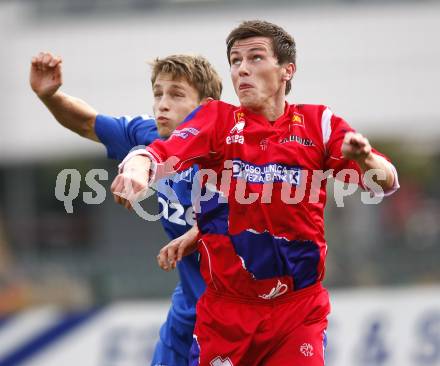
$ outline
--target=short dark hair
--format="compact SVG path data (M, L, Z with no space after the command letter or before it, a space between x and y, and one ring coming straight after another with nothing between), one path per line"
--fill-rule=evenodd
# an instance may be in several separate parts
M271 40L274 54L277 59L279 64L292 63L296 65L296 45L293 37L281 27L270 22L259 20L251 20L243 22L237 27L231 31L226 40L228 61L230 64L230 55L232 47L236 41L252 37L256 37L260 36L270 38ZM286 95L291 91L291 80L288 80L286 84Z
M214 68L207 59L202 56L197 56L179 54L175 55L171 55L164 58L156 58L153 62L149 62L152 68L151 81L153 87L157 77L161 73L170 74L173 79L178 79L183 78L198 91L200 101L209 97L219 101L222 90L222 82L220 77Z

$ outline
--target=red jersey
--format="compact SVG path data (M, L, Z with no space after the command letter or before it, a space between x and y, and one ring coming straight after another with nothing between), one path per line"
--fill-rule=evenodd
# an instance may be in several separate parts
M345 133L353 130L344 120L334 115L325 105L285 105L285 113L275 121L270 122L262 116L255 114L244 108L217 101L213 101L195 110L167 141L156 141L147 148L157 166L156 172L159 177L169 171L185 169L194 164L199 164L201 175L207 168L205 180L206 195L201 200L197 220L201 236L199 247L201 255L201 272L208 286L217 291L250 298L269 299L308 287L322 280L324 276L327 247L324 237L324 208L326 200L326 179L316 179L323 176L322 172L332 169L333 176L343 169L354 169L350 179L357 182L361 174L357 163L342 158L341 147Z

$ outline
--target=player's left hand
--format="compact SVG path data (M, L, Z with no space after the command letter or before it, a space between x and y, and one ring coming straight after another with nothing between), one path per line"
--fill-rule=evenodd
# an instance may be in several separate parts
M358 133L351 132L347 132L344 137L343 143L341 149L342 154L345 158L350 160L354 160L358 162L362 162L366 160L372 153L372 148L367 138L365 138L362 134Z
M132 208L131 202L143 200L148 190L149 174L151 163L150 159L144 156L134 156L125 164L124 171L116 176L111 186L111 191L113 194L115 202L122 205L128 209Z
M157 261L160 268L166 271L175 270L177 262L181 260L185 256L190 254L197 250L197 237L198 231L196 227L195 227L186 233L179 237L171 241L166 245L162 248L157 256Z

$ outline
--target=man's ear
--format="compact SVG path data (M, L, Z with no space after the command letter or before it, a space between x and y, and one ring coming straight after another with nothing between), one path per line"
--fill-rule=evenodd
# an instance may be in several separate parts
M292 63L289 63L284 66L283 67L284 72L283 75L283 79L284 81L288 81L292 79L294 74L296 71L296 65Z
M211 97L205 97L207 98L203 98L200 103L200 105L203 105L201 106L205 105L211 101L212 101L215 99Z

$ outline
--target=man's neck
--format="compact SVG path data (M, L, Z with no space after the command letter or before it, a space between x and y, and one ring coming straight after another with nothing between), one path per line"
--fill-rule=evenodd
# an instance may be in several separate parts
M269 121L273 122L275 121L284 114L285 106L285 100L284 96L281 98L277 98L268 100L259 108L251 108L253 107L247 108L253 113L258 114L263 116Z

